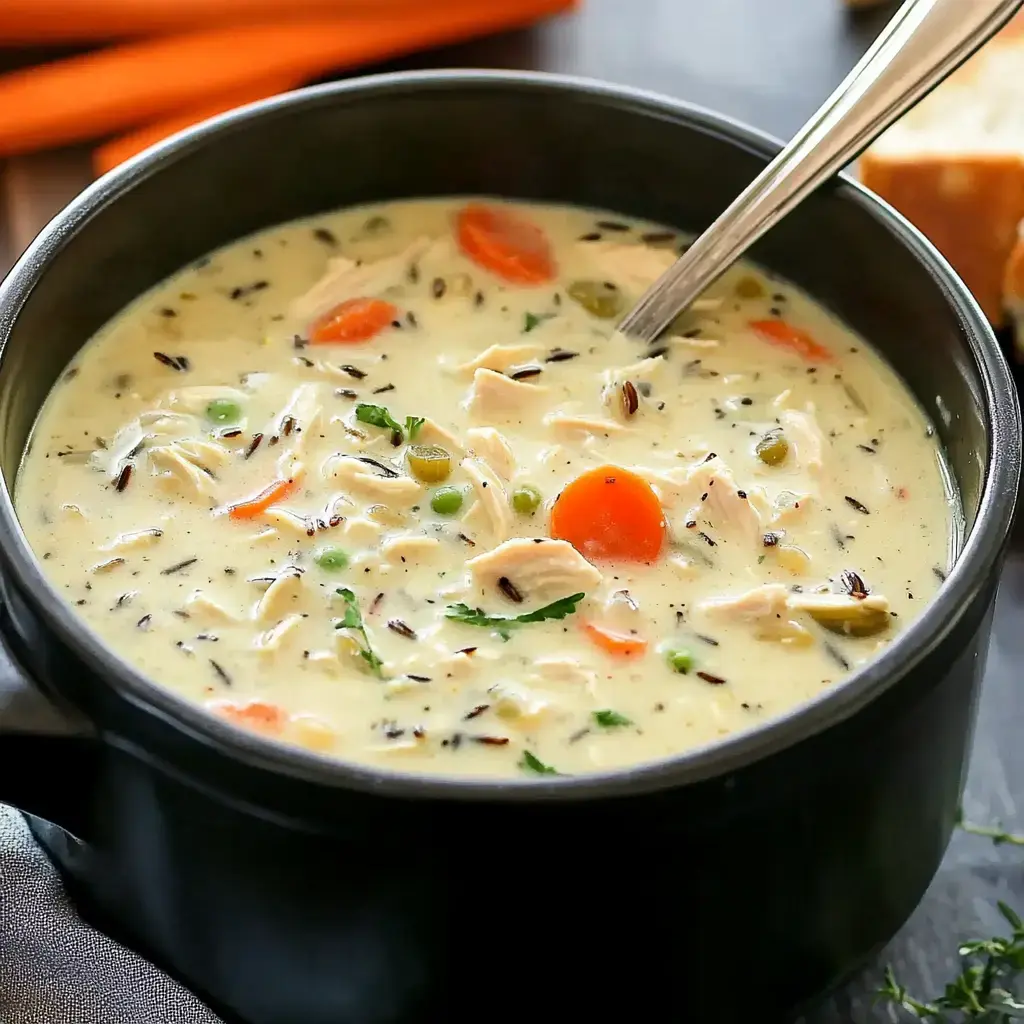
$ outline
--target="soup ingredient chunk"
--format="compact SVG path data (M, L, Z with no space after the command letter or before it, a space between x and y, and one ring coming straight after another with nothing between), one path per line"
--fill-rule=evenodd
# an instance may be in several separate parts
M833 359L831 351L819 343L806 331L790 324L783 320L773 319L752 321L749 325L754 332L773 345L789 350L810 362L827 362Z
M462 251L473 261L506 281L522 285L539 285L550 281L555 277L556 267L550 244L543 230L521 213L502 207L477 203L471 203L462 208L457 217L457 238Z
M393 304L377 298L353 298L343 301L314 322L310 330L310 341L317 344L358 343L367 341L379 334L398 318L399 311Z
M664 547L666 523L661 504L651 485L635 473L620 467L606 465L586 472L571 482L556 499L551 515L551 536L570 543L587 558L647 562L654 562Z

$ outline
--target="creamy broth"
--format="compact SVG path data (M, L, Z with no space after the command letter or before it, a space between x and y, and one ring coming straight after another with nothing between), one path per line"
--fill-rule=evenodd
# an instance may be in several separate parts
M247 728L336 756L397 770L475 776L578 774L662 758L749 728L821 693L892 642L933 596L953 555L956 505L931 428L899 380L865 343L798 291L748 266L736 267L650 350L614 333L618 315L672 262L681 240L674 232L581 209L501 204L496 244L485 211L459 220L464 201L424 200L344 211L260 232L184 270L125 310L84 347L47 399L18 479L17 504L25 531L49 578L101 639L153 680ZM507 251L510 237L530 258Z

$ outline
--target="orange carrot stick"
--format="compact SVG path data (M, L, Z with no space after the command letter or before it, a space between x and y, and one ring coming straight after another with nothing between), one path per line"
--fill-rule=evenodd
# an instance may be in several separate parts
M123 38L154 36L288 18L332 17L343 14L349 18L382 17L406 18L424 8L423 0L1 0L0 5L0 44L20 44L94 42ZM479 0L460 0L462 7L479 6Z
M637 474L619 467L606 465L586 472L568 484L558 496L551 511L550 529L551 537L568 541L586 558L652 562L658 557L664 544L666 527L665 518L659 499L649 484Z
M628 657L642 654L646 651L648 644L646 640L638 636L619 632L593 623L585 623L583 627L585 633L596 645L607 653L623 657Z
M294 79L276 79L270 82L253 84L197 108L172 116L106 142L93 152L93 168L96 176L101 176L148 148L181 131L233 109L292 89L301 83Z
M823 362L832 361L834 357L831 351L819 343L806 331L779 319L753 321L748 326L765 340L776 346L788 349L810 362Z
M232 505L228 509L230 517L234 519L249 519L261 514L273 505L284 500L296 490L298 482L295 478L276 481L254 497Z
M0 157L70 143L118 131L194 107L256 82L289 76L299 80L353 66L528 23L567 8L573 0L501 0L467 9L460 2L455 8L436 1L403 18L344 17L259 24L247 24L117 46L0 76Z

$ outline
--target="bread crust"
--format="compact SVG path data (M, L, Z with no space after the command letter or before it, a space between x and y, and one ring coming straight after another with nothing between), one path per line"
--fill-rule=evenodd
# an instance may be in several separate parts
M860 162L859 172L862 182L901 212L932 241L966 283L993 324L1000 327L1006 320L1004 290L1008 280L1010 258L1021 245L1017 229L1024 218L1024 154L959 155L952 157L922 155L903 159L881 158L869 151ZM1013 275L1013 282L1024 296L1024 250L1019 256L1020 270Z

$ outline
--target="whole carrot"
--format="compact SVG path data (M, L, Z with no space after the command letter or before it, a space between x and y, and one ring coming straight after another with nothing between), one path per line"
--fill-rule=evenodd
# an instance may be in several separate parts
M0 157L102 136L181 112L260 81L279 77L300 80L421 49L525 24L573 6L573 0L497 0L472 8L433 1L404 19L343 17L244 25L125 44L0 76Z
M384 15L406 18L424 10L423 0L0 0L0 44L77 43L177 33L289 18Z
M233 109L289 90L302 83L292 79L276 79L270 82L254 84L187 111L144 126L126 134L118 136L99 146L93 153L93 169L97 176L104 174L151 146L181 131Z

